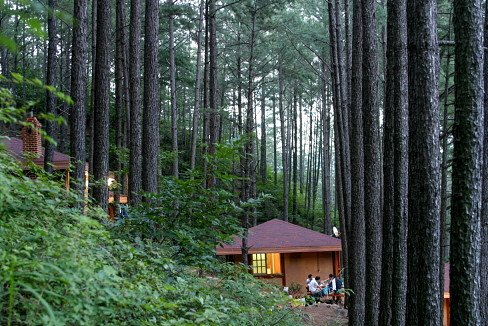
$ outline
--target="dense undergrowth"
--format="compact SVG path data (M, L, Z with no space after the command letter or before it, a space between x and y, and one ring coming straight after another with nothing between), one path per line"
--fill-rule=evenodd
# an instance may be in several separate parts
M217 241L225 240L236 229L228 194L222 191L210 193L189 182L166 181L163 193L152 201L151 205L134 210L125 221L113 224L105 222L104 212L91 208L86 215L80 214L76 208L76 199L56 182L40 174L36 181L25 177L18 164L0 150L0 325L295 325L299 324L299 316L288 305L284 296L279 290L256 280L239 267L218 262L211 253ZM178 215L174 214L175 204L178 208Z

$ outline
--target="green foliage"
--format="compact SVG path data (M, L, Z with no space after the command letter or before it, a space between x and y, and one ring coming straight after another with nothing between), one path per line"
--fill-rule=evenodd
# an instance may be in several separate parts
M137 208L138 217L108 229L96 220L104 220L104 212L94 209L86 217L74 209L76 198L47 176L40 174L37 180L30 180L9 157L0 152L0 261L0 324L57 325L146 325L153 324L176 325L262 325L276 323L280 325L297 324L297 315L289 309L285 298L279 289L259 282L239 267L218 263L211 255L214 244L235 231L235 222L231 218L232 209L224 208L227 195L218 192L190 191L195 185L166 180L162 197L151 198L159 204ZM182 262L203 260L208 268L199 272ZM177 203L180 208L176 215L170 205L162 202ZM139 226L134 222L144 220Z
M152 241L162 244L171 251L171 256L181 262L194 264L203 267L214 262L214 252L217 244L225 241L229 241L232 235L239 233L238 222L236 218L237 208L232 204L233 200L232 194L224 190L216 188L212 189L203 188L203 181L199 179L187 180L177 180L170 177L163 177L160 182L160 194L146 194L149 202L131 210L128 218L120 220L113 228L112 232L131 241L135 238Z
M76 209L78 199L52 177L33 165L27 166L36 176L35 180L27 178L19 165L0 149L0 290L0 325L194 325L295 325L301 321L278 288L257 281L241 267L219 263L213 254L217 243L227 240L239 230L235 215L237 208L231 203L232 195L220 189L209 190L202 187L202 180L179 181L168 178L163 179L160 196L147 195L150 203L139 207L130 212L131 217L114 225L107 223L105 213L96 208L90 210L86 216ZM9 91L0 87L0 120L7 123L20 123L26 108L17 109Z

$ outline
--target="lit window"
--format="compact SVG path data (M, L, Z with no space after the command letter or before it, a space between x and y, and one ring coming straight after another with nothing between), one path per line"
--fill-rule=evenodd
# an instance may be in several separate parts
M252 254L252 258L253 274L281 274L281 268L280 253L267 253L269 254L261 253L256 254Z

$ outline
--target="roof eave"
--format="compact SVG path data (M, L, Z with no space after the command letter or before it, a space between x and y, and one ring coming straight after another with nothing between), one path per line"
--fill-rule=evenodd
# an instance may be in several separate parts
M330 246L308 247L273 247L251 248L249 250L249 254L260 253L296 253L319 252L333 252L342 251L340 244L339 246ZM238 255L242 254L241 248L217 248L216 253L218 255Z

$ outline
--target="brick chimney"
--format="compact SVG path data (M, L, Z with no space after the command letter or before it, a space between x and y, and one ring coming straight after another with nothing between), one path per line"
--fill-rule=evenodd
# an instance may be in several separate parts
M29 117L25 121L32 124L35 128L24 126L21 132L21 136L23 143L23 153L31 153L37 157L42 156L42 147L41 136L39 130L41 128L41 124L33 114L31 113Z

